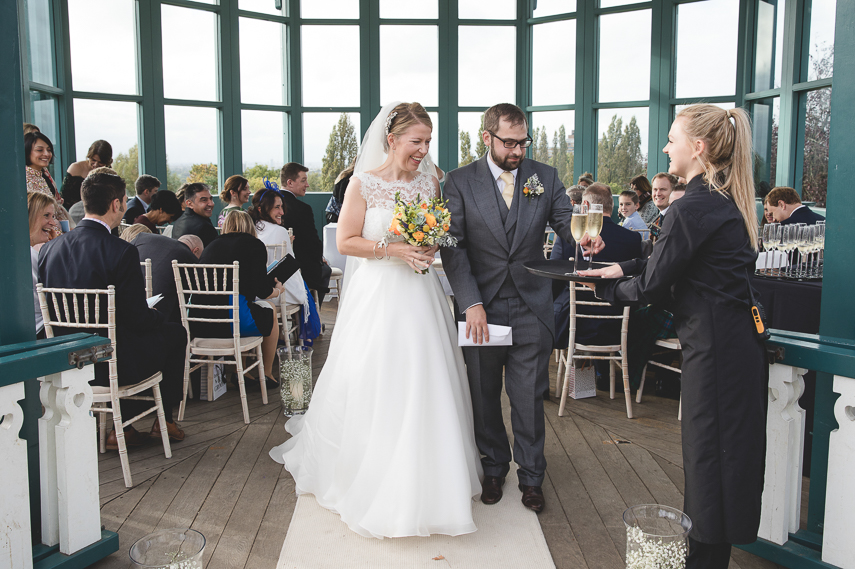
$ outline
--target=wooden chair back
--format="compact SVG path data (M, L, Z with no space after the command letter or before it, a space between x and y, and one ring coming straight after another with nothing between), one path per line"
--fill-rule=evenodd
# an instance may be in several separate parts
M140 262L141 268L143 269L143 273L145 280L145 284L146 298L151 298L153 295L153 287L152 264L151 259L147 259L144 261Z
M183 325L187 331L189 340L190 322L225 323L232 323L235 348L239 354L240 335L239 322L239 261L229 264L182 264L173 259L172 264ZM231 316L223 317L205 317L189 314L192 308L197 315L199 311L222 311L231 309ZM212 304L206 301L216 297L228 297L228 302L224 304Z

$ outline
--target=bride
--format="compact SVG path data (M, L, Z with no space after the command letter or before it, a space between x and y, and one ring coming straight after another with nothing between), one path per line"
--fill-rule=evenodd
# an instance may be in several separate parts
M456 332L441 284L435 272L424 275L414 272L431 264L436 250L385 239L397 191L407 202L439 196L439 184L428 155L432 126L429 116L419 102L386 105L367 131L338 221L337 243L340 253L348 255L346 295L340 307L327 358L306 414L290 419L284 427L293 437L269 453L293 475L298 493L313 494L320 505L339 514L352 531L369 538L425 536L432 534L457 535L474 532L471 501L480 495L481 463L474 437L472 409L461 349L456 344Z

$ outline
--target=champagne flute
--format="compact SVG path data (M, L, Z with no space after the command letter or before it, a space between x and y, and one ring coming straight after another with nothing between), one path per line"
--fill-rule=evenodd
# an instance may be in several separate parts
M798 229L799 234L798 239L797 246L799 254L799 265L798 276L808 276L808 265L807 258L813 248L814 232L814 228L811 226L805 226Z
M574 275L578 275L578 264L580 248L580 240L585 236L587 225L587 207L583 204L573 205L573 212L571 222L571 233L576 243L576 252L574 264Z
M593 240L597 238L602 230L603 220L603 206L600 204L590 204L588 207L586 231L589 237ZM589 263L589 269L593 267L593 253L592 251Z

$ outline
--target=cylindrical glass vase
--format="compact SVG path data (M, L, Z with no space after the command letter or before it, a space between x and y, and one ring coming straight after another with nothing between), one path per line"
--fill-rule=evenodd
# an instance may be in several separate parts
M175 528L160 530L144 537L135 542L130 549L129 554L134 567L150 569L203 569L202 557L206 541L204 536L196 530Z
M626 569L685 569L686 561L688 535L692 527L692 522L686 514L674 508L661 505L650 504L631 507L624 512L623 519L627 530Z
M278 351L280 366L281 399L284 414L288 416L301 415L307 411L311 400L313 384L312 379L312 348L302 346L280 347Z

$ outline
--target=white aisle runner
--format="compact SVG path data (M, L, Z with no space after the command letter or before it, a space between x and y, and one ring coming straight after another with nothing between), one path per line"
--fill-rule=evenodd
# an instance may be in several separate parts
M478 501L473 504L474 521L478 529L475 533L454 537L436 535L426 538L417 537L386 539L365 538L350 531L337 515L319 506L313 495L303 495L298 498L276 569L370 568L375 569L431 568L436 569L482 569L487 568L554 569L554 565L536 514L522 506L516 474L512 471L508 476L504 488L504 498L497 504L488 506Z

